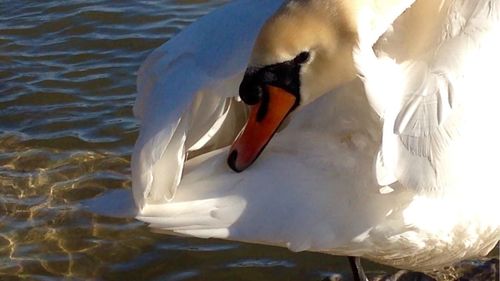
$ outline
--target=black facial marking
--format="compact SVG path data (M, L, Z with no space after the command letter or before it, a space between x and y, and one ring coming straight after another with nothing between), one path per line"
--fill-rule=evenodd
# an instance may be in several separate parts
M239 94L241 98L246 104L250 105L254 105L258 103L263 95L263 89L261 83L258 81L263 74L256 68L248 68L245 73L244 79L242 81L239 88Z
M303 64L309 61L310 57L310 53L305 51L303 52L302 52L294 58L295 63L299 64Z
M300 104L300 75L301 65L308 61L310 57L309 52L301 52L298 56L291 60L284 62L266 66L261 68L248 68L240 85L239 92L241 99L246 103L250 105L254 105L261 101L262 101L257 117L257 121L260 121L266 114L268 107L268 103L269 97L265 86L269 85L281 88L291 93L296 97L295 108Z

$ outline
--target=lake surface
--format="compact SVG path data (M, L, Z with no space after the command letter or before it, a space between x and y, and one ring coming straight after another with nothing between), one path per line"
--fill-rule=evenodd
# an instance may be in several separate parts
M148 54L191 22L225 2L220 0L136 1L26 1L20 0L0 2L0 280L254 280L319 280L335 272L348 274L347 259L314 253L292 253L284 249L223 241L174 237L152 233L146 225L133 219L121 219L97 215L86 211L80 203L112 190L131 189L130 156L138 131L138 122L133 118L132 109L136 93L135 83L137 69ZM389 270L366 263L368 271Z

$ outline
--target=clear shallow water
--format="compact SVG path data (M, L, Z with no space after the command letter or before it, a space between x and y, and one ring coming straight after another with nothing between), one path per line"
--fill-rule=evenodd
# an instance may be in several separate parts
M79 280L318 280L332 272L349 272L345 258L311 253L294 254L284 249L221 241L173 237L153 233L141 222L95 215L84 210L79 203L111 190L130 188L130 155L138 130L138 124L131 113L135 95L135 73L147 54L197 18L226 1L129 1L95 1L5 1L0 4L0 280L58 280L64 278ZM370 271L388 270L367 263Z

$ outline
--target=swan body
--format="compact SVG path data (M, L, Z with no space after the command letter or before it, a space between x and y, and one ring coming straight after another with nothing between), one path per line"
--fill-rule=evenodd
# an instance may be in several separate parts
M212 237L287 247L294 251L316 251L339 255L361 256L396 267L428 272L440 269L463 259L486 255L498 242L500 235L500 211L497 203L500 193L495 164L500 155L495 117L498 101L496 68L500 63L499 23L500 3L494 0L392 1L385 8L373 1L353 1L353 7L342 8L348 15L344 29L358 35L349 48L336 41L320 42L301 72L301 102L252 166L237 174L226 165L229 149L247 113L236 99L241 80L249 73L244 70L289 60L318 38L309 38L300 46L300 39L273 38L265 34L299 15L306 26L308 5L324 5L327 14L342 15L334 0L297 1L284 2L277 0L239 0L231 3L200 20L151 54L139 71L138 86L139 95L133 111L141 121L141 132L135 147L132 162L134 198L139 209L137 217L159 230L198 237ZM330 57L330 50L321 51L322 44L335 44L337 52L347 51L338 62L346 65L342 68L329 68L316 62L318 57ZM325 70L347 72L337 79L325 79ZM432 15L433 23L420 24L422 13ZM300 34L290 27L285 33Z

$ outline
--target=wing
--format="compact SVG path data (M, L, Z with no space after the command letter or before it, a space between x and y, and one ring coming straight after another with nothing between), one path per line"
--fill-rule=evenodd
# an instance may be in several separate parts
M384 119L384 132L381 151L378 158L378 171L389 169L393 172L384 171L383 174L393 174L404 186L411 187L417 190L428 189L438 189L441 185L446 183L446 163L449 145L460 135L463 119L462 101L458 100L462 94L454 90L455 83L451 82L445 71L439 71L427 64L419 62L401 66L404 76L408 80L400 100L396 111L388 111Z
M470 1L462 4L453 4L448 12L440 39L416 57L408 58L402 62L396 62L388 53L376 58L372 51L357 51L357 64L364 81L367 94L372 106L383 119L384 123L382 146L377 158L376 167L379 184L387 185L397 181L416 190L438 190L449 182L452 172L451 166L456 157L452 157L450 149L471 131L465 131L471 123L484 124L488 119L485 114L488 114L484 102L492 99L495 78L488 71L498 65L500 57L497 53L499 29L500 5L494 1Z
M387 220L389 213L408 203L408 193L398 191L382 195L376 190L367 190L366 186L375 186L373 177L364 177L371 172L372 153L377 147L371 144L373 137L363 129L367 124L377 123L365 110L357 111L361 108L367 108L361 83L354 83L339 93L324 96L296 113L288 128L275 136L259 159L243 173L235 173L226 166L227 148L207 153L187 161L182 180L174 199L166 204L147 204L138 218L156 229L200 237L211 237L283 246L295 251L311 250L318 251L333 251L360 255L370 244L371 230L380 223ZM352 130L352 144L348 144L341 137L347 130Z
M134 197L140 208L147 202L151 203L168 201L173 197L180 179L187 150L192 146L199 148L205 145L227 119L232 97L237 95L238 83L246 66L255 39L262 24L281 4L282 0L242 0L230 3L197 21L168 42L151 53L141 67L138 74L138 95L134 108L134 114L141 122L141 129L132 157L132 170Z

